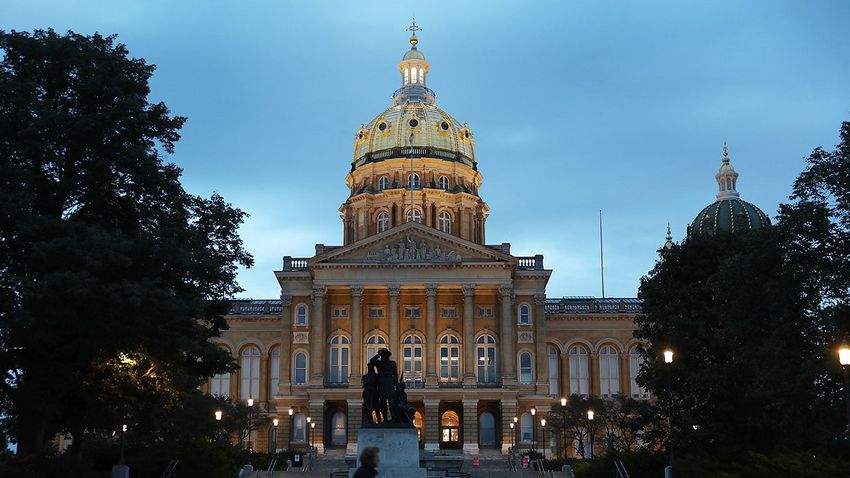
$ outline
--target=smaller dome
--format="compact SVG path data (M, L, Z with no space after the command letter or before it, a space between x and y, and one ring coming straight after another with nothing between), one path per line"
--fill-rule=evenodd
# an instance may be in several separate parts
M406 52L404 56L402 61L411 60L425 60L425 55L414 46L410 50Z
M709 237L715 236L721 233L729 232L733 233L743 231L760 229L770 225L770 221L767 215L755 205L739 198L730 198L717 201L707 206L698 213L688 229L688 237L696 236Z

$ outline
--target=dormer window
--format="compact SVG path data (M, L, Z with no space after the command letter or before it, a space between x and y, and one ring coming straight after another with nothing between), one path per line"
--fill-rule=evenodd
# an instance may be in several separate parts
M378 189L379 191L383 191L389 188L389 180L387 176L383 176L379 179L378 184Z
M438 179L439 188L444 190L447 191L449 190L449 181L447 177L445 176L440 176L439 181Z

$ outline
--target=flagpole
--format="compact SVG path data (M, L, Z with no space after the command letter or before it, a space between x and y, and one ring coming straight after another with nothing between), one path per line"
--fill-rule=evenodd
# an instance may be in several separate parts
M606 298L605 297L604 266L603 240L603 229L602 210L599 210L599 228L600 250L600 261L601 283L602 299Z

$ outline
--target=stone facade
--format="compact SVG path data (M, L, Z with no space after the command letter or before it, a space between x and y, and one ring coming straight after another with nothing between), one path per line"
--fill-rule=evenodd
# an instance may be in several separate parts
M315 444L320 451L332 446L354 451L363 408L360 383L368 359L380 348L388 348L404 374L410 404L415 407L420 447L427 450L456 449L472 454L485 447L505 450L512 445L539 441L539 421L528 412L533 408L542 415L560 398L574 393L607 396L619 393L646 398L633 381L637 363L632 335L638 299L547 298L546 286L552 271L544 267L542 255L515 256L509 243L486 245L484 231L488 208L478 194L483 178L476 162L470 129L433 105L435 95L423 85L430 66L411 38L412 47L398 67L404 79L391 108L357 131L351 172L345 178L351 194L340 209L344 232L343 246L318 245L312 258L284 257L281 270L275 272L281 291L280 299L235 301L227 320L231 328L218 340L242 367L231 376L212 377L207 391L245 400L251 396L279 420L276 440L261 430L255 440L257 450Z

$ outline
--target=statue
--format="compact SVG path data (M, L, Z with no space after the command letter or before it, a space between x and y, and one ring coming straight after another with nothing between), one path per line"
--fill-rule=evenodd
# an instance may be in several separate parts
M391 353L388 349L381 348L376 355L369 360L367 374L363 376L363 383L364 415L363 426L412 426L414 409L408 405L404 383L399 380L398 371L396 362L390 359Z

